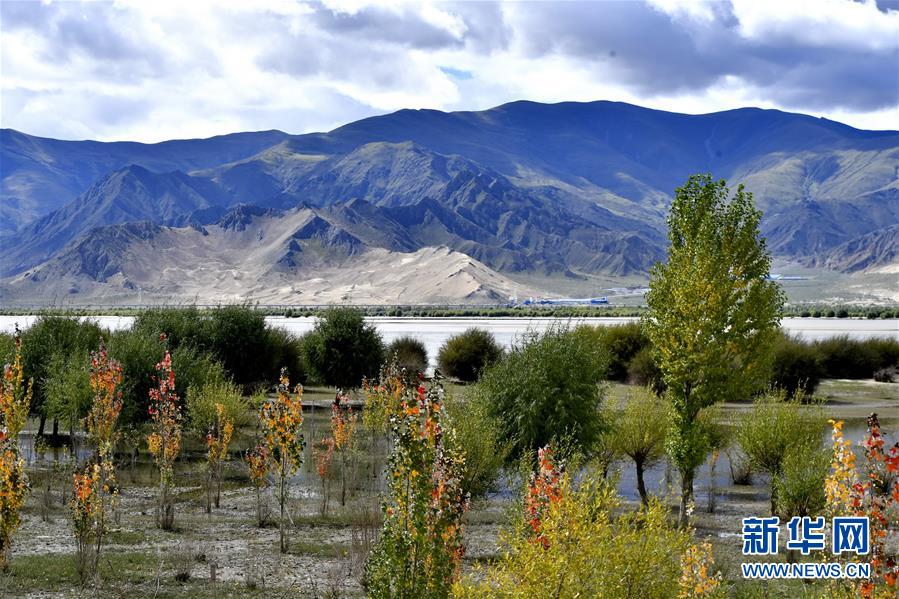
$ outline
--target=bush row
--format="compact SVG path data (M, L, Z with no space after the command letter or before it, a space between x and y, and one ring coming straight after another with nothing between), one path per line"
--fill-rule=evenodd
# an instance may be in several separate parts
M180 373L178 392L183 395L189 386L231 381L248 393L276 378L280 368L286 365L293 380L350 388L358 386L363 378L375 376L382 362L395 358L409 371L425 371L429 360L422 342L412 337L397 338L388 348L375 328L364 321L363 311L339 307L323 312L313 331L299 338L266 323L262 313L247 306L229 306L203 312L195 308L153 309L140 313L131 329L109 333L90 320L43 315L23 335L23 352L26 374L34 380L33 414L70 423L83 415L88 355L103 337L113 357L125 367L125 420L136 422L144 420L155 365L168 345ZM891 380L899 363L899 339L856 340L845 336L811 342L784 335L777 342L770 384L792 393L799 389L810 395L822 378L872 378ZM594 346L606 357L604 379L650 386L661 392L661 375L652 357L652 349L638 322L612 326L581 325L572 331L587 346ZM484 370L501 359L504 352L489 332L472 328L448 339L436 357L442 374L466 382L476 381ZM12 344L10 335L0 337L2 358L10 356Z
M769 381L770 386L782 388L792 395L799 388L807 394L813 393L821 379L828 378L863 379L875 377L887 381L892 368L899 366L899 339L888 338L852 339L846 335L810 342L783 333L776 342L773 366ZM658 391L661 386L661 373L653 361L650 343L637 322L622 325L593 327L588 325L579 326L575 331L603 347L608 353L608 365L607 376L609 380L652 386Z

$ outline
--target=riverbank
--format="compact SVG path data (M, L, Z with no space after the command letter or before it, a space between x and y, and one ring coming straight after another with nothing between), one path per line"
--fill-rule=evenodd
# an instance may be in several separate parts
M449 306L422 305L370 306L344 306L359 309L367 316L377 317L414 318L543 318L595 317L605 318L642 316L646 310L645 305L618 305L613 303L590 305L510 305L476 306L463 305ZM214 310L220 305L175 305L110 306L98 305L87 307L42 307L38 306L15 308L0 306L0 316L46 315L63 316L136 316L149 309L194 307L201 311ZM899 306L860 306L835 304L804 303L787 305L781 313L782 317L854 319L888 319L899 318ZM321 315L330 306L294 306L257 304L250 307L269 316L282 316L288 318L307 318Z

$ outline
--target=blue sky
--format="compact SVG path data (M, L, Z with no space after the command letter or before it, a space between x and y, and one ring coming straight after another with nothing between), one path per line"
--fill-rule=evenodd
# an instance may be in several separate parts
M52 2L3 0L0 4L1 81L0 124L34 134L69 139L157 141L170 138L203 137L236 131L278 129L294 133L327 130L353 120L402 108L477 110L520 99L549 102L609 99L680 112L699 113L750 105L810 113L864 128L899 129L899 2L836 0L724 0L706 3L677 0L630 0L583 2L477 2L435 3L230 1Z

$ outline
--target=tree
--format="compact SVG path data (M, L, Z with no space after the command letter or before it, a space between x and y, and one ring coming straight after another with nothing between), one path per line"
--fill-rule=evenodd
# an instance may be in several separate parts
M263 498L262 493L269 486L270 457L268 449L265 445L260 444L244 453L244 459L247 465L250 478L254 488L256 499L256 522L258 527L263 528L268 520L268 507L267 502L263 504Z
M271 358L272 351L270 334L265 321L265 316L263 312L255 310L246 305L233 305L218 308L212 311L208 324L212 352L220 361L233 378L234 382L247 388L253 383L264 381L277 373L277 368L281 365L273 366Z
M666 450L682 476L680 523L685 526L693 496L693 484L696 470L705 460L708 444L697 422L701 410L727 398L746 398L766 381L779 324L779 313L783 303L783 293L776 282L768 280L770 260L764 239L758 234L761 212L754 207L752 196L740 186L732 196L724 181L713 181L711 175L693 175L676 193L668 218L670 244L667 263L658 263L651 270L650 289L645 298L649 308L642 324L654 348L654 356L661 371L673 409Z
M33 397L31 407L31 413L41 417L38 434L43 436L47 409L45 405L46 387L53 380L50 369L51 365L54 361L70 359L80 354L87 355L95 346L102 333L98 325L94 321L58 316L40 316L29 329L22 334L22 358L25 376L33 380ZM58 432L54 427L54 436Z
M647 389L635 389L630 392L622 413L616 420L616 426L611 430L609 443L616 453L626 455L634 461L636 467L638 491L643 505L647 507L649 500L644 481L644 471L660 460L665 454L665 440L668 417L668 409L664 401Z
M278 497L280 510L279 531L281 553L287 553L289 548L286 533L286 510L289 479L302 463L304 445L302 403L302 386L298 383L291 393L289 377L286 369L282 369L275 399L264 403L260 411L260 421L263 427L265 444L269 458L268 462L277 475L279 484L279 493Z
M872 577L858 581L846 581L842 584L844 591L847 584L854 591L851 596L868 597L895 597L899 583L899 562L888 546L890 529L894 527L895 515L899 509L899 445L887 446L877 413L872 413L867 420L867 434L860 444L864 451L864 462L857 464L851 441L845 440L842 432L843 422L831 420L833 449L830 473L824 484L828 515L835 517L851 516L867 518L870 524L870 553L864 556L850 555L839 558L841 562L861 560L870 564Z
M27 421L32 395L32 380L25 380L22 355L22 343L18 328L15 330L15 352L13 362L5 364L0 389L0 569L6 571L8 567L8 557L12 536L20 524L20 511L24 503L28 488L28 478L25 472L25 465L18 442L18 436Z
M93 395L89 378L88 365L89 361L87 352L80 351L69 356L57 352L52 356L46 371L47 375L43 385L44 396L43 415L54 420L61 421L68 431L73 450L75 440L74 431L90 408Z
M114 449L117 438L116 426L122 407L122 396L120 388L123 380L121 364L109 358L105 345L101 340L99 350L90 354L89 388L92 395L89 412L85 420L85 424L96 451L95 460L87 465L82 472L75 472L73 479L74 489L70 507L77 544L76 560L79 573L83 582L96 575L106 529L106 516L108 511L116 502L118 493L115 476Z
M207 448L206 458L207 462L206 493L206 511L210 514L212 506L220 507L222 475L223 466L228 457L229 446L235 427L247 419L247 405L238 386L231 382L212 379L201 386L188 387L187 402L188 424L191 432L203 439Z
M347 308L330 308L324 313L303 343L303 349L307 363L317 379L328 385L346 389L354 389L361 385L363 378L376 375L383 361L384 347L380 333L371 325L365 323L362 312Z
M174 526L174 499L172 495L172 489L174 482L174 464L181 450L181 422L182 418L180 401L175 389L175 374L170 353L166 350L163 360L156 365L157 377L157 386L150 390L150 406L148 410L152 421L152 431L147 438L149 452L153 455L160 472L159 500L157 510L157 525L164 530L171 530Z
M438 382L427 389L423 386L402 388L400 403L389 419L393 444L387 467L387 491L383 506L384 518L380 536L365 565L363 583L367 595L374 598L389 598L448 597L453 583L457 580L464 552L462 517L468 506L468 499L460 485L464 457L448 415L443 405L444 391Z
M438 364L441 371L444 375L466 382L472 382L476 380L485 368L498 361L502 356L502 349L487 330L476 328L470 328L462 333L452 336L444 342L438 353Z
M510 446L507 462L514 463L524 455L532 459L538 449L555 441L562 441L573 449L590 454L604 427L599 408L605 394L605 388L601 383L606 369L604 356L596 344L585 341L584 337L562 327L553 327L541 333L532 332L525 334L523 340L504 359L485 371L475 388L472 401L486 401L490 415L496 418L500 428L500 438L507 440Z

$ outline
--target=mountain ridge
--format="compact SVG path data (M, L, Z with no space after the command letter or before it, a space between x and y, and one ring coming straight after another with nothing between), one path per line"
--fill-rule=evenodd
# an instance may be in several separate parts
M335 229L317 233L315 254L362 255L376 250L412 254L432 246L467 255L498 276L535 274L578 278L644 276L652 264L664 257L666 216L674 189L695 172L710 172L734 185L745 184L765 214L761 228L775 257L847 272L882 267L894 260L892 235L878 232L899 223L899 131L863 131L838 122L777 110L745 108L690 116L608 101L543 104L521 100L482 111L403 110L348 123L329 132L294 135L274 130L157 143L61 141L5 130L0 133L2 215L0 271L6 282L68 253L95 228L145 220L159 226L202 230L228 215L235 225L260 218L263 211L312 210ZM290 269L305 262L300 247L283 247L270 266ZM97 239L79 249L104 254ZM840 252L853 254L851 261L838 258Z

